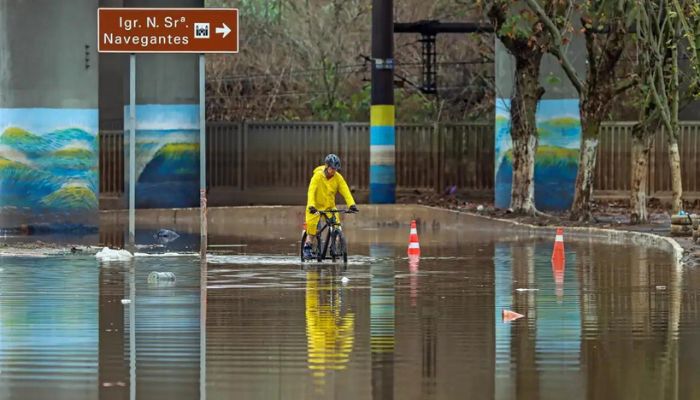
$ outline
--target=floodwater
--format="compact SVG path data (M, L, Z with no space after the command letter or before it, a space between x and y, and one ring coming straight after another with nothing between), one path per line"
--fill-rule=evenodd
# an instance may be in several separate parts
M676 268L670 255L659 250L567 240L565 265L551 266L552 240L525 240L495 241L489 238L443 236L442 240L425 238L421 260L407 260L404 245L376 244L349 245L352 255L346 271L339 266L297 263L294 239L222 246L205 267L194 257L138 257L129 262L99 263L91 257L0 258L0 399L340 399L700 399L700 270ZM173 271L177 280L148 283L151 271ZM503 308L520 312L524 317L505 324L501 317Z

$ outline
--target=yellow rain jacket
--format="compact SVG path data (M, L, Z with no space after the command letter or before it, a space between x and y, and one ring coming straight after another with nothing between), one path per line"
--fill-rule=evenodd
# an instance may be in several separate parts
M305 218L307 227L307 233L312 236L316 234L317 230L317 226L320 218L320 214L311 214L308 209L311 205L319 210L323 210L336 208L335 198L338 191L343 197L348 207L356 204L354 199L346 182L340 173L336 172L332 178L327 179L324 172L327 166L323 165L314 169L313 175L311 179L308 191L308 198Z

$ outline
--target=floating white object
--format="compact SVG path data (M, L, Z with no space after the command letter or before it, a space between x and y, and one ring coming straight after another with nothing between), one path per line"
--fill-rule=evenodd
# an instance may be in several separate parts
M520 292L537 291L540 289L534 288L517 288L516 291Z
M123 304L130 304L131 302L131 300L129 299L122 299L121 302Z
M348 278L344 276L344 277L341 278L341 282L344 284L347 284L349 282L349 278Z
M149 274L147 279L148 283L170 282L174 282L176 279L175 274L171 272L160 272L154 271Z
M666 290L666 286L664 285L657 285L656 288L658 290Z
M115 250L105 247L99 252L95 256L98 260L105 261L122 261L131 259L133 256L131 253L125 250Z

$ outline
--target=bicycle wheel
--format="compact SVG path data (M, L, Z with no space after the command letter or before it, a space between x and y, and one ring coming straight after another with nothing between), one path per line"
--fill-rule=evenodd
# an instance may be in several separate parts
M306 261L305 257L304 256L304 247L307 237L307 232L304 230L302 234L300 248L300 258L302 263Z
M344 236L342 231L337 231L335 243L336 247L335 253L340 257L342 257L343 263L347 266L348 260L347 247L346 240Z

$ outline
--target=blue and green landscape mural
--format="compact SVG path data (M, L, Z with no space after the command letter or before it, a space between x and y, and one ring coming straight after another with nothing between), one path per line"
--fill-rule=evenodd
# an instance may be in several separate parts
M539 144L536 156L535 175L535 201L537 209L555 211L568 209L572 203L578 164L579 149L581 133L578 99L561 99L559 100L543 100L539 102L536 116L539 135ZM510 204L512 177L512 145L510 133L510 99L496 99L495 146L495 207L508 208Z
M78 215L85 216L87 212L94 212L93 226L97 226L98 195L98 144L97 139L98 111L94 109L2 108L0 112L0 212L12 210L15 215L18 211L26 217L23 223L32 224L32 217L36 218L38 223L45 222L46 215L54 214L62 217L52 221L69 225L79 222L73 216Z
M199 206L199 105L137 105L136 110L136 205L140 208L170 208ZM128 106L124 113L128 117Z

